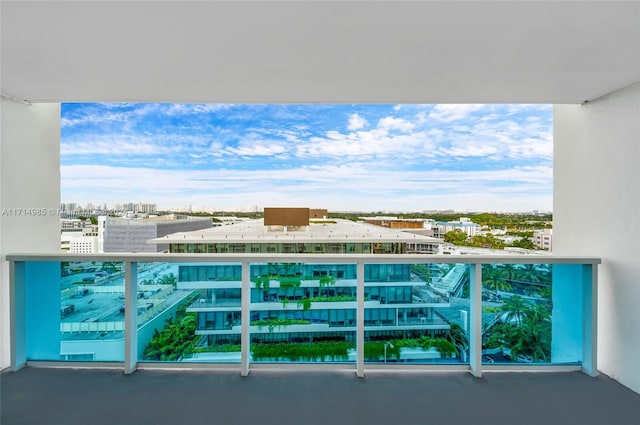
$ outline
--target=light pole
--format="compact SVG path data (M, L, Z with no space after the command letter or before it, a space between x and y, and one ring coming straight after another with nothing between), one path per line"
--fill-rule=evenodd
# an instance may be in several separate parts
M388 362L387 361L387 348L388 346L392 348L394 348L394 346L390 341L386 341L384 344L384 363Z

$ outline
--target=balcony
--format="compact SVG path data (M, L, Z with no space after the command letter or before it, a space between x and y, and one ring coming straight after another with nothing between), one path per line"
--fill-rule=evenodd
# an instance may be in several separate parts
M15 371L28 364L81 364L94 367L116 366L131 374L141 365L184 364L202 363L202 368L225 362L246 376L254 363L283 364L297 363L347 367L363 377L366 369L384 366L390 368L442 368L471 371L477 377L485 370L582 370L590 375L597 375L595 347L597 337L595 323L597 269L600 259L540 256L335 255L83 254L8 255L10 263L11 315L16 325L12 337L12 367ZM323 280L282 279L280 285L260 286L252 277L267 265L287 267L327 269L327 265L342 277ZM228 267L232 263L241 269L241 281L199 280L198 286L185 286L176 276L189 276L190 267ZM99 273L103 279L98 281L85 275ZM534 332L533 344L526 335ZM328 295L313 297L325 290ZM278 297L271 302L268 294Z

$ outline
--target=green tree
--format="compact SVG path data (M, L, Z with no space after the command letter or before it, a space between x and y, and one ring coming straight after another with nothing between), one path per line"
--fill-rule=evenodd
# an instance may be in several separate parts
M511 246L525 249L534 250L536 249L536 247L533 243L528 237L525 237L519 240L515 240L511 245Z
M455 229L455 230L445 233L444 238L445 243L451 243L455 245L466 245L467 243L468 235L463 231L459 229Z
M460 355L461 351L467 351L469 346L469 341L466 333L460 325L456 323L450 323L450 328L447 335L447 340L453 344L456 348L456 350Z
M518 327L515 333L512 348L512 353L516 356L521 354L530 356L533 362L548 361L551 356L551 319L550 314L544 305L541 304L532 306L525 311L522 326Z
M429 266L425 264L414 264L410 265L410 271L418 276L426 282L428 283L431 282L431 270Z
M548 308L545 304L531 304L525 302L525 306L521 306L515 309L521 311L519 324L515 324L510 321L497 324L485 332L485 338L483 342L483 348L504 348L509 351L512 359L517 360L519 356L530 357L532 362L541 362L548 361L551 357L551 317Z
M157 279L156 283L162 285L170 285L174 288L178 287L177 286L177 278L173 273L169 273L169 274L164 275L160 278Z
M476 247L480 247L492 249L503 249L505 245L503 241L495 238L493 234L489 233L486 235L477 235L471 238L470 245Z
M525 299L518 295L513 295L515 296L508 297L504 299L504 303L500 307L500 311L505 313L505 320L508 322L515 321L517 326L522 326L523 318L525 314L531 307L529 303Z
M506 280L512 280L516 276L517 270L514 264L502 264L498 266L497 266L499 270L501 270Z
M518 270L516 278L517 279L523 282L530 283L540 283L541 281L540 273L537 269L537 265L533 264L524 264Z
M185 313L182 307L176 314L176 320L171 317L165 321L165 326L162 331L154 330L154 336L147 346L144 351L144 358L150 360L173 361L179 360L185 355L193 352L197 335L195 335L196 325L196 313Z
M486 265L482 265L482 277L483 287L493 291L497 295L498 291L507 291L511 289L511 285L507 283L501 270L489 264L484 264Z

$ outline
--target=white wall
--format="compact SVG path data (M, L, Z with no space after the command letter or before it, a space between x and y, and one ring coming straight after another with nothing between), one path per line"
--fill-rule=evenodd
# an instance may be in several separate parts
M589 255L599 256L603 260L599 274L598 342L599 370L640 393L640 152L640 82L631 86L584 105L561 105L554 108L554 254Z
M60 104L40 104L26 105L2 99L0 106L0 136L0 301L0 368L8 367L9 363L9 305L8 290L9 286L8 271L8 264L5 260L5 254L19 252L58 252L60 248L60 238L58 209L60 204L60 164L59 160L60 140ZM33 209L31 216L17 209Z

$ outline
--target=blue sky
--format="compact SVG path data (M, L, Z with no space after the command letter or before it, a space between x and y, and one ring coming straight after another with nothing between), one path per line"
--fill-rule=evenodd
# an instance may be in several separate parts
M106 204L130 202L156 203L161 208L190 207L194 209L236 210L257 207L293 206L329 209L333 211L385 211L392 212L452 209L459 211L552 211L552 106L548 105L251 105L205 104L75 103L62 105L61 128L61 197L63 202Z

